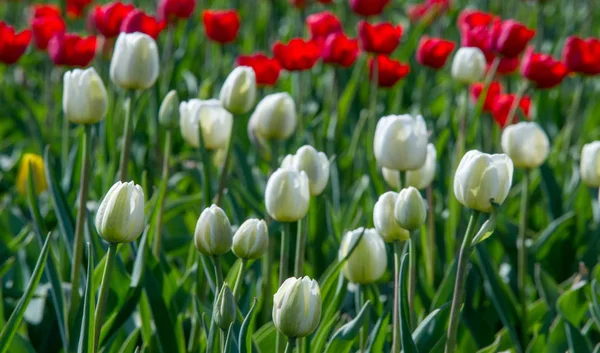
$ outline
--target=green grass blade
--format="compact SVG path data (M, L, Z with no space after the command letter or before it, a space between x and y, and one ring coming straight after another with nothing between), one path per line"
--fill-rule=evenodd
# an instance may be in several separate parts
M81 328L79 338L78 353L86 353L92 351L92 340L90 340L90 323L94 322L93 293L93 273L94 269L93 264L93 253L91 250L91 245L87 243L88 262L87 267L87 278L84 297L83 318L82 316Z

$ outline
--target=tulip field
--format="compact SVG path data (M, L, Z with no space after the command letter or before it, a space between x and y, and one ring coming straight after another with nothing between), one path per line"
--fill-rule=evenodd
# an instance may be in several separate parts
M600 353L600 3L596 0L117 0L0 0L0 353L455 353Z

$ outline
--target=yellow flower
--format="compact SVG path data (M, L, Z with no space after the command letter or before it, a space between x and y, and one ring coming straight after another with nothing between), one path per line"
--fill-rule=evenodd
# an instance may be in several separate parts
M36 196L47 189L47 185L46 181L42 156L31 153L25 153L22 157L17 177L16 183L17 191L23 195L27 194L27 183L30 171L30 165L32 168L32 174Z

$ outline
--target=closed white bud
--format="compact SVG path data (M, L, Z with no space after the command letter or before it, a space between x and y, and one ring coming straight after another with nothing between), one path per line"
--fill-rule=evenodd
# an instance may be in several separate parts
M305 172L280 168L271 175L267 183L265 193L265 201L268 214L274 219L280 222L295 222L303 218L308 212L310 198L309 185L309 180Z
M428 187L433 181L435 176L436 171L437 157L437 152L434 145L430 143L427 147L427 154L425 164L420 168L416 170L411 170L406 172L406 180L407 186L412 186L418 189L424 189Z
M304 171L308 177L309 181L310 191L311 196L315 196L321 194L327 185L329 178L329 162L327 157L324 152L319 152L313 147L309 145L305 145L298 149L295 155L287 155L282 162L282 168L288 168L300 171Z
M264 97L257 105L248 123L248 131L250 136L255 136L261 139L268 140L284 140L288 138L295 132L297 124L296 106L291 96L287 93L276 93Z
M225 149L228 145L232 131L233 121L233 117L221 104L219 100L212 99L208 100L192 99L186 102L181 102L179 109L180 117L180 127L182 136L187 143L196 148L200 147L199 132L201 128L202 137L206 150Z
M225 254L231 249L233 234L230 223L224 211L216 205L212 205L202 212L197 222L194 235L194 243L198 251L205 255L213 256Z
M66 117L70 122L78 124L93 124L103 119L107 113L108 105L108 98L106 90L102 80L96 72L94 68L89 68L85 70L76 69L66 72L63 77L63 110Z
M254 70L251 67L241 66L236 68L229 74L222 87L220 93L220 100L222 104L227 110L233 114L244 114L250 111L254 105L256 100L256 78Z
M546 134L540 126L534 122L520 122L520 123L506 127L502 133L501 144L503 152L507 154L511 159L515 167L520 168L525 168L529 169L538 167L542 165L548 157L550 149L550 143Z
M506 198L510 190L512 183L512 177L514 168L512 160L505 154L486 154L476 150L471 150L464 155L457 169L454 179L454 192L457 199L461 204L471 209L488 213L492 211L491 199L495 204L502 204Z
M428 135L425 123L421 115L417 115L414 119L411 115L406 114L404 115L392 115L380 118L376 128L374 140L374 151L375 157L378 163L385 168L402 171L412 170L421 168L424 164L426 160Z
M591 187L600 187L600 141L597 141L584 145L581 155L580 165L580 169L581 177L585 184Z
M378 280L385 272L387 265L387 254L385 248L385 244L382 238L375 229L369 229L359 228L355 230L347 232L343 237L338 254L338 259L342 260L348 254L359 237L364 232L360 241L344 265L343 270L344 275L350 282L361 284L369 284Z
M268 228L266 223L264 220L252 219L248 219L237 230L233 237L232 251L238 258L245 259L259 259L268 249L269 243Z
M401 227L410 231L413 231L419 229L426 219L427 213L427 206L420 193L415 187L409 187L401 190L396 201L394 213L396 220Z
M285 280L273 297L273 309L272 313L274 326L282 333L290 338L298 338L305 337L314 332L319 324L321 316L322 302L320 290L317 281L306 276L301 278L296 278L292 277Z
M98 209L95 220L95 226L100 236L110 243L122 243L131 242L137 239L141 234L144 228L144 194L141 187L131 182L126 183L119 181L113 185L105 196Z
M462 47L457 50L452 63L451 72L453 78L461 83L470 84L481 80L486 68L486 61L484 53L479 48L471 47Z
M220 329L224 330L228 330L231 324L235 321L237 309L235 299L233 294L227 283L224 283L216 300L214 304L213 311L213 319L215 323Z
M161 104L158 115L160 123L164 126L168 128L174 127L178 124L179 120L179 106L180 102L178 98L176 90L171 90L164 98Z
M380 196L374 207L373 215L373 219L376 230L386 243L392 242L397 240L404 241L409 240L409 232L398 224L395 218L394 212L398 194L390 191Z
M113 83L118 86L125 89L147 89L154 85L159 75L159 55L157 45L153 38L141 32L133 33L121 33L118 37L116 41L113 54L110 65L110 77Z

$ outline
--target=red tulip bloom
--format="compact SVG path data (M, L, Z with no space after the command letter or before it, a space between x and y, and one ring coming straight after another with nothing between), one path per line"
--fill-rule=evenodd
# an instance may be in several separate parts
M0 62L7 64L14 64L25 52L31 40L32 36L31 30L25 30L19 33L14 30L15 29L4 22L0 20Z
M455 43L453 42L438 38L431 38L427 36L423 36L420 40L416 55L417 62L424 66L430 67L436 69L442 68L445 64L449 56L455 48Z
M502 90L502 85L496 81L491 82L484 102L483 109L484 112L491 112L496 101L497 96L501 94ZM483 91L484 85L483 83L476 83L470 86L470 94L471 100L474 105L477 105L479 98Z
M494 18L492 14L476 10L465 10L460 13L457 22L458 27L461 32L464 32L477 27L485 27L489 26Z
M496 57L490 47L490 37L491 33L487 27L483 27L475 27L464 31L461 38L461 45L464 47L475 47L480 49L484 54L487 62L491 62Z
M221 11L211 10L205 10L203 13L203 21L206 34L213 41L223 44L235 41L240 27L240 16L236 10L225 10Z
M325 39L329 35L333 33L337 33L342 32L342 26L340 20L332 13L328 11L324 11L322 12L309 15L306 19L306 23L308 27L311 34L312 39L318 39L316 38Z
M91 4L93 0L66 0L67 14L69 17L73 18L77 18L82 17L85 11L86 7L90 5Z
M89 65L94 58L96 51L96 36L80 37L79 35L67 33L56 33L49 42L48 49L48 54L55 65L84 67Z
M350 6L353 12L361 16L367 17L370 16L379 15L388 4L391 0L349 0Z
M115 38L120 32L122 23L129 13L134 10L134 6L129 4L126 5L119 1L111 3L101 6L97 6L94 11L94 22L99 33L103 35L106 38Z
M52 36L58 32L64 32L66 29L66 25L60 14L60 10L58 7L51 5L38 5L33 7L31 22L31 25L34 43L39 50L44 50L48 47L48 42L52 37Z
M410 5L406 10L407 17L409 18L411 22L418 22L425 19L429 13L430 7L425 3L418 3L416 4Z
M406 76L410 71L409 65L400 62L383 55L379 55L374 59L369 59L369 76L371 81L373 78L375 66L375 60L377 60L379 73L378 78L378 86L389 88L394 86L398 81Z
M519 57L516 57L512 58L501 58L498 67L496 71L496 74L503 75L511 74L517 71L518 67L519 67L520 61ZM488 62L488 69L489 69L492 63L493 62Z
M141 32L146 34L156 39L161 32L165 27L165 22L157 20L155 17L149 15L138 9L136 9L129 13L127 17L123 21L121 27L121 32L130 33L137 32Z
M521 65L520 74L535 84L537 88L545 89L546 88L551 88L561 83L564 78L568 73L567 67L561 62L554 59L551 55L540 53L534 53L533 48L529 48L524 54Z
M516 99L516 94L500 94L496 96L496 98L492 110L492 115L494 119L499 126L503 128L507 125L508 121L508 116ZM531 103L531 97L525 96L520 99L519 105L512 119L511 124L513 124L519 121L519 110L529 120L529 115Z
M335 33L328 36L323 46L323 50L322 54L323 62L338 65L344 67L349 67L354 64L358 56L359 51L358 40L348 38L344 33Z
M360 21L358 27L358 33L361 45L364 50L371 53L384 54L389 55L396 49L400 42L403 31L403 29L400 25L394 26L390 23L384 23L373 25L365 21Z
M321 50L319 45L314 41L307 41L297 38L292 40L287 44L283 44L280 42L276 42L272 48L275 58L279 61L283 68L289 71L299 71L311 69L319 59L321 55Z
M175 21L178 19L186 19L190 17L194 11L196 6L196 0L160 0L158 6L157 11L157 15L159 19L164 20L171 22Z
M535 30L528 29L526 26L514 20L510 19L505 21L501 21L497 19L493 22L491 31L490 44L491 49L503 57L513 58L521 54L526 47L528 43L535 35Z
M277 82L281 69L281 65L277 59L267 57L266 55L258 53L253 55L245 56L239 56L236 61L238 66L246 66L250 67L254 70L256 77L256 83L259 85L272 86Z
M566 41L562 53L563 62L571 72L575 72L587 75L596 75L600 74L600 40L595 38L582 39L582 38L574 36L569 36Z

